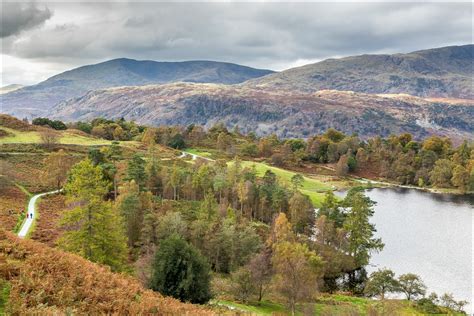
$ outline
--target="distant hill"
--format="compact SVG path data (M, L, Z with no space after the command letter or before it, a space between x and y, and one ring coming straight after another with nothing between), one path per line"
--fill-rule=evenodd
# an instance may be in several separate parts
M10 92L23 88L25 86L18 84L12 84L0 88L0 94L4 94Z
M272 71L252 68L235 64L209 61L162 62L150 61L141 61L122 58L112 60L97 64L80 67L54 76L38 84L20 89L1 96L2 112L8 114L12 114L20 117L44 115L57 103L74 97L78 97L92 90L121 86L134 86L175 82L189 82L234 84L272 73Z
M297 90L308 92L329 89L353 91L367 93L403 93L423 97L446 97L470 99L474 99L473 77L474 53L474 45L466 45L438 48L419 51L406 54L361 55L337 59L329 59L313 64L291 69L246 82L245 86L255 88Z
M261 135L274 133L283 137L304 137L323 132L331 126L349 134L358 133L361 137L376 136L387 136L393 133L410 132L419 138L431 134L449 135L455 138L472 138L474 134L474 103L464 100L464 103L432 102L417 97L405 96L384 96L350 92L332 91L321 91L317 93L309 93L282 91L275 89L262 90L239 86L230 86L210 84L175 83L175 84L112 88L90 92L84 96L61 103L50 112L52 117L67 120L89 120L96 117L118 118L123 117L127 119L150 125L173 124L186 125L193 123L209 126L222 121L229 127L237 125L244 131L254 131Z

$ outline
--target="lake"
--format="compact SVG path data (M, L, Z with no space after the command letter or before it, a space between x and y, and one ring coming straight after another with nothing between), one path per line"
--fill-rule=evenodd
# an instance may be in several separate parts
M474 212L474 195L459 196L455 195L430 193L414 189L388 188L375 188L366 191L366 195L376 202L375 213L371 221L376 225L377 235L386 244L381 253L371 255L371 263L367 270L371 272L379 268L386 267L392 270L398 275L409 272L419 274L428 287L428 293L433 291L440 295L447 292L453 293L456 300L466 300L472 302L465 310L471 312L473 297L473 234Z

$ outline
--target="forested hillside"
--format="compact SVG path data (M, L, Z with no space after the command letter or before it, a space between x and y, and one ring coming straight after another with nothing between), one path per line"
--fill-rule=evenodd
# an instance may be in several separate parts
M32 124L2 115L0 186L5 193L0 199L2 229L16 231L23 220L24 202L36 193L63 187L63 193L42 198L30 237L47 244L18 239L10 233L0 231L0 285L3 292L0 307L11 314L38 313L58 313L205 314L243 311L335 315L365 315L447 313L462 309L466 302L458 301L449 294L430 293L419 276L412 274L395 275L391 270L381 269L367 275L366 268L373 254L384 250L384 241L377 237L375 225L371 223L375 203L363 194L367 181L412 185L429 190L439 190L462 193L474 190L474 160L472 143L465 142L455 147L448 138L432 137L417 141L409 134L364 140L333 129L306 139L281 139L274 135L261 137L217 124L207 130L199 125L150 127L121 119L116 120L98 119L67 124L46 118L38 118ZM337 189L350 190L345 198L339 198L332 192ZM387 299L389 293L401 293L406 299ZM181 303L160 295L171 296L183 302L206 305L202 307Z

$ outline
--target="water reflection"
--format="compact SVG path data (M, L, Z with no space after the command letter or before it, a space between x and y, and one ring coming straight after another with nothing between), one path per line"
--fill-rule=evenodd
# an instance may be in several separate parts
M472 302L473 236L472 230L474 215L474 195L457 195L432 193L419 190L402 188L374 188L366 191L366 195L377 202L372 222L376 225L377 237L381 237L386 246L382 252L373 255L368 272L384 267L392 269L397 275L410 272L419 274L428 286L428 290L442 294L446 292L452 292L457 300L468 300ZM347 192L337 192L337 196L344 196Z

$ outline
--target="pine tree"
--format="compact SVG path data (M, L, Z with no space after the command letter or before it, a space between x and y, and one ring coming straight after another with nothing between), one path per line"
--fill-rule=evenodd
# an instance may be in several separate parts
M115 271L120 271L126 268L125 264L127 257L126 239L121 218L112 208L111 203L104 201L104 197L107 192L107 182L103 180L100 167L94 166L88 158L73 166L65 190L68 202L75 207L65 213L60 223L66 230L59 243L63 249L80 255L92 261L108 265Z
M125 179L126 181L134 180L137 185L139 186L140 190L144 190L147 177L145 170L145 161L138 153L133 155L132 159L129 161L127 171L127 175Z

